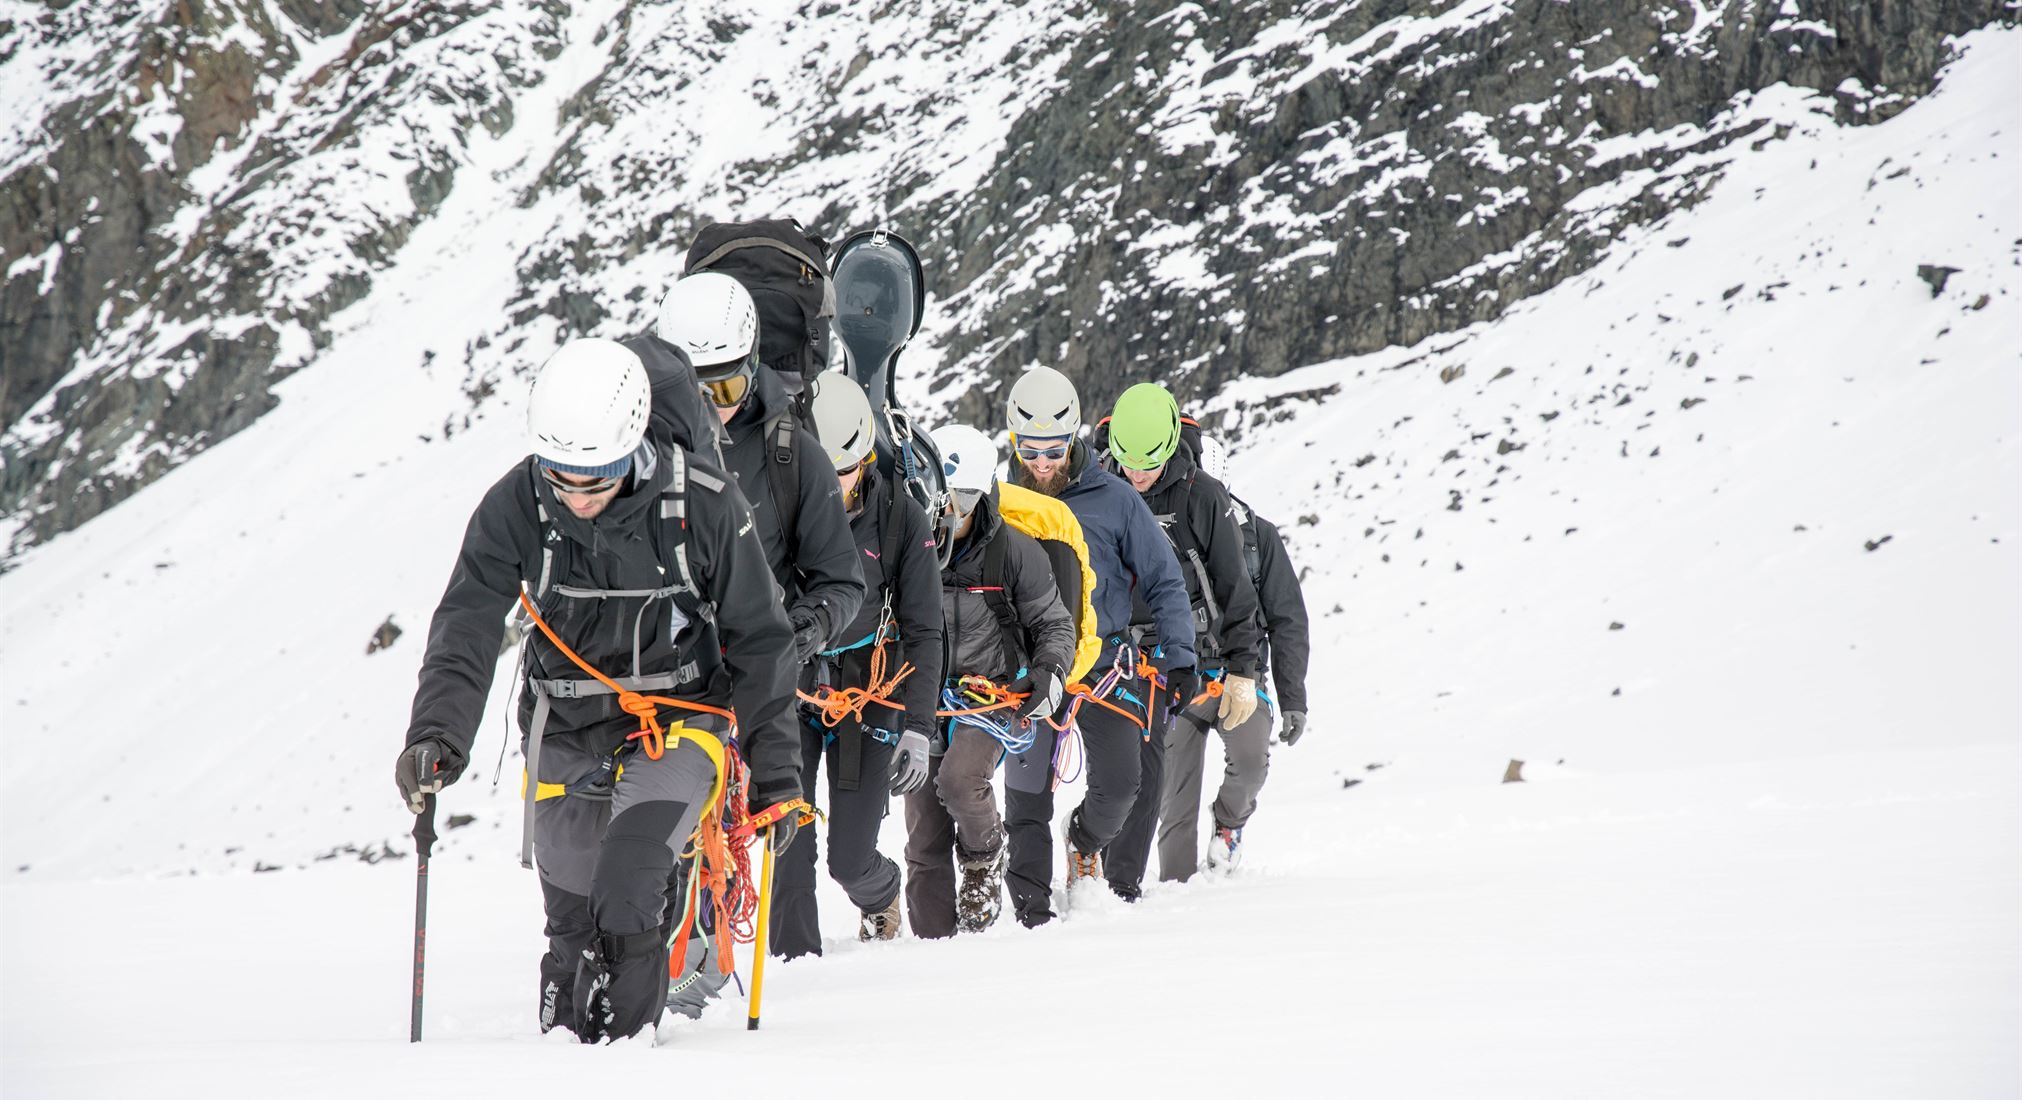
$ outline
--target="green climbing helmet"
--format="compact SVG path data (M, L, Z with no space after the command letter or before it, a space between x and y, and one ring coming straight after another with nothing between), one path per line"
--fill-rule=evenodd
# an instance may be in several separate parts
M1129 388L1118 398L1113 408L1109 425L1109 453L1119 464L1129 469L1143 471L1156 469L1166 463L1176 451L1180 442L1181 420L1175 399L1164 387L1154 383L1140 383Z

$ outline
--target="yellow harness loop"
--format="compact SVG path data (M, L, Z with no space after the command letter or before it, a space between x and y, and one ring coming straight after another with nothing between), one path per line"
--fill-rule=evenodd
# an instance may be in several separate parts
M695 744L710 756L715 772L715 782L702 810L704 818L717 807L726 784L727 756L723 741L709 731L689 727L683 722L676 721L669 726L665 735L668 742L688 741ZM535 801L543 801L566 796L569 791L565 783L539 782L535 788ZM524 798L528 776L523 769L520 797ZM624 767L621 763L615 771L615 779L622 779Z

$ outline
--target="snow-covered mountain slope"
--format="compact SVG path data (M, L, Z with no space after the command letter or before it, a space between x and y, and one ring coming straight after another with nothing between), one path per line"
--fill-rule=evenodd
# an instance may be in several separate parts
M2015 18L1998 0L1938 0L1875 11L1867 0L1567 4L1552 0L1124 5L1038 0L613 0L532 4L124 0L51 10L0 2L0 83L13 107L0 148L0 559L87 520L273 408L276 383L298 369L349 370L334 345L362 305L436 270L442 280L507 283L428 319L433 338L407 368L462 377L433 417L451 428L568 333L635 331L679 268L684 246L705 219L789 212L835 237L888 219L920 243L934 275L932 323L911 357L941 403L974 416L1031 362L1059 365L1105 402L1129 370L1158 369L1185 395L1211 395L1232 379L1422 340L1476 322L1590 267L1621 232L1695 203L1723 167L1717 151L1779 140L1786 132L1754 102L1769 87L1806 88L1847 125L1888 118L1931 88L1953 35Z
M1078 898L1057 925L938 944L855 945L840 894L823 893L830 954L768 974L766 1031L745 1035L734 1004L620 1051L592 1052L535 1038L532 988L540 922L534 881L514 865L514 782L486 782L505 733L501 684L472 775L445 796L445 812L475 817L439 844L432 888L429 1043L405 1045L411 866L388 773L405 721L423 629L476 496L519 453L520 386L508 379L470 424L441 422L466 382L460 363L418 370L448 317L515 294L514 253L483 229L514 194L515 148L478 139L469 154L496 190L458 189L409 245L440 266L398 268L337 323L326 366L287 379L276 411L2 576L0 859L0 1081L8 1095L356 1095L388 1086L547 1096L599 1072L763 1074L852 1095L957 1079L979 1095L1311 1089L1428 1096L2014 1096L2022 1023L2022 792L2022 183L2022 33L1971 34L1934 94L1880 125L1845 129L1822 98L1778 88L1753 103L1787 138L1699 153L1728 162L1699 204L1627 232L1599 264L1499 318L1415 344L1231 385L1209 416L1244 428L1231 481L1291 535L1316 619L1314 732L1280 751L1236 880L1154 888L1141 906ZM988 1045L945 1027L951 1011L991 1020ZM409 633L382 653L362 652L388 613ZM1918 266L1956 268L1934 294ZM1498 783L1513 758L1528 782Z

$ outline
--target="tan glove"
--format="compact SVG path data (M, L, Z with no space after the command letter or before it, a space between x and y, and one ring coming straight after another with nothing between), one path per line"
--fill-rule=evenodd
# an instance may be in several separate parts
M1228 732L1238 728L1252 716L1257 704L1255 680L1231 673L1224 677L1218 717L1222 729Z

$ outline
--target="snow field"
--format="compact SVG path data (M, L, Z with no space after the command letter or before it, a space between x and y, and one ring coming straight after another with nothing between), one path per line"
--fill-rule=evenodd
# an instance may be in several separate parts
M1291 536L1315 618L1314 729L1297 748L1279 749L1238 877L1151 888L1136 908L1097 893L1041 931L1006 926L949 943L855 944L849 905L823 882L828 956L768 969L765 1030L746 1034L735 1000L611 1051L535 1034L536 884L515 865L514 783L490 789L503 683L469 775L442 807L477 819L438 844L431 889L428 1043L405 1043L413 862L318 855L406 842L389 776L431 611L470 506L519 451L516 391L448 440L402 410L438 407L461 379L415 371L439 311L483 308L511 290L504 258L472 251L463 282L420 268L362 302L323 366L290 379L277 412L0 578L6 788L0 806L0 1087L9 1096L354 1096L385 1088L544 1097L638 1067L680 1084L748 1070L850 1096L952 1081L979 1095L1353 1091L1375 1096L2017 1096L2022 741L2022 342L2017 341L2022 32L1976 33L1936 94L1886 124L1842 131L1792 97L1790 139L1741 153L1706 202L1621 241L1616 258L1485 327L1232 388L1210 412L1246 423L1231 481ZM465 206L429 244L445 257L477 247L484 205ZM360 652L388 611L410 633L384 654ZM1915 273L1922 262L1959 268L1936 298ZM1509 759L1525 759L1525 784L1498 783Z

